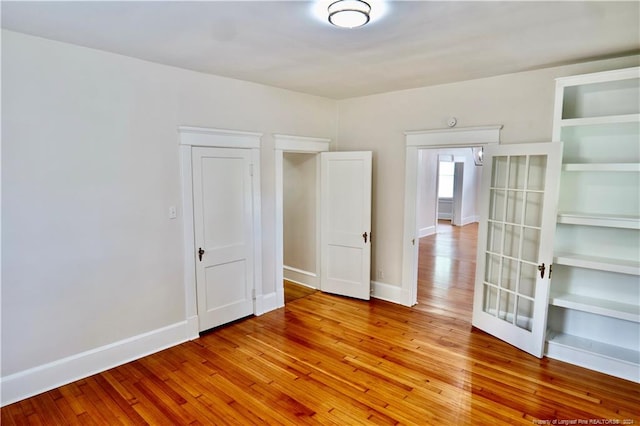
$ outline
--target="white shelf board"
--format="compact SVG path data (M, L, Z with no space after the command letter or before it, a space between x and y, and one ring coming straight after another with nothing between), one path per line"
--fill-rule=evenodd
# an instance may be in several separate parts
M569 253L556 253L554 257L554 264L563 265L591 269L601 270L611 272L635 275L640 275L640 261L626 260L584 255Z
M635 122L640 122L640 114L625 114L621 115L615 115L595 117L580 118L564 119L561 120L560 125L562 127L583 126L606 124L611 124Z
M562 171L575 172L640 172L640 163L565 163L562 167Z
M547 330L546 354L548 357L560 360L636 382L640 382L640 354L639 350L633 350L596 341L571 335Z
M565 294L552 294L549 303L554 306L577 310L638 323L640 320L640 305L635 305L600 299L574 294L563 293Z
M608 227L628 229L640 229L640 217L629 215L618 215L596 214L592 214L572 212L559 212L557 223L579 225L604 227Z

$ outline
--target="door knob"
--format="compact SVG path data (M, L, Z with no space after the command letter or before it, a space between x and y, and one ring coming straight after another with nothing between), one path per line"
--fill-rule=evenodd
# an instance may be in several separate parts
M198 252L199 260L202 261L202 257L205 252L206 251L201 248L199 248Z
M365 232L362 234L364 241L365 245L367 242L368 236L367 232Z

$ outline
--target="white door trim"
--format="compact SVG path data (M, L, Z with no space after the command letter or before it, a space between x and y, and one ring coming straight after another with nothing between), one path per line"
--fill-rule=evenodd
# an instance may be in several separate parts
M260 161L261 133L187 126L178 126L180 156L182 201L184 284L185 288L185 304L186 316L190 338L198 338L199 329L196 291L194 222L193 207L192 158L192 146L206 147L237 148L250 149L253 166L253 230L255 263L254 268L254 283L256 296L254 303L254 315L261 315L264 311L262 298L262 251L261 208Z
M283 217L283 157L285 152L316 154L329 151L331 140L332 139L274 134L275 176L275 276L275 295L271 297L265 297L265 311L271 310L284 306L283 267L283 252L284 248L283 239L284 224ZM320 244L319 226L316 226L316 274L320 269ZM319 198L320 168L318 162L316 181L316 197Z
M503 125L494 125L490 126L437 129L405 132L406 155L405 170L405 195L404 214L403 259L402 280L400 298L397 302L407 306L411 306L417 303L418 239L419 233L417 219L418 156L418 150L426 148L449 148L475 146L484 146L490 144L498 144L500 140L500 131Z

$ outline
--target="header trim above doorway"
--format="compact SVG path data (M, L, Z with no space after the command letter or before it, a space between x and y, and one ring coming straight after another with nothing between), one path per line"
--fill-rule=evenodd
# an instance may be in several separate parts
M315 153L328 151L331 143L331 139L324 138L308 137L274 134L275 150L280 150L288 152Z
M433 147L437 146L448 147L478 145L489 143L498 143L503 125L490 125L492 126L469 127L437 129L414 131L405 131L406 147Z
M222 129L185 126L178 126L179 145L212 147L235 148L260 149L261 133Z

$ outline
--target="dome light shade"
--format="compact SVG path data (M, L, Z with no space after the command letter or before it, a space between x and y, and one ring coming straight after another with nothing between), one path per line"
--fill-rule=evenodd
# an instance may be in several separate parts
M336 26L344 28L354 28L362 26L369 22L370 18L371 6L366 2L362 0L339 0L330 4L328 8L329 15L328 19L330 23Z

